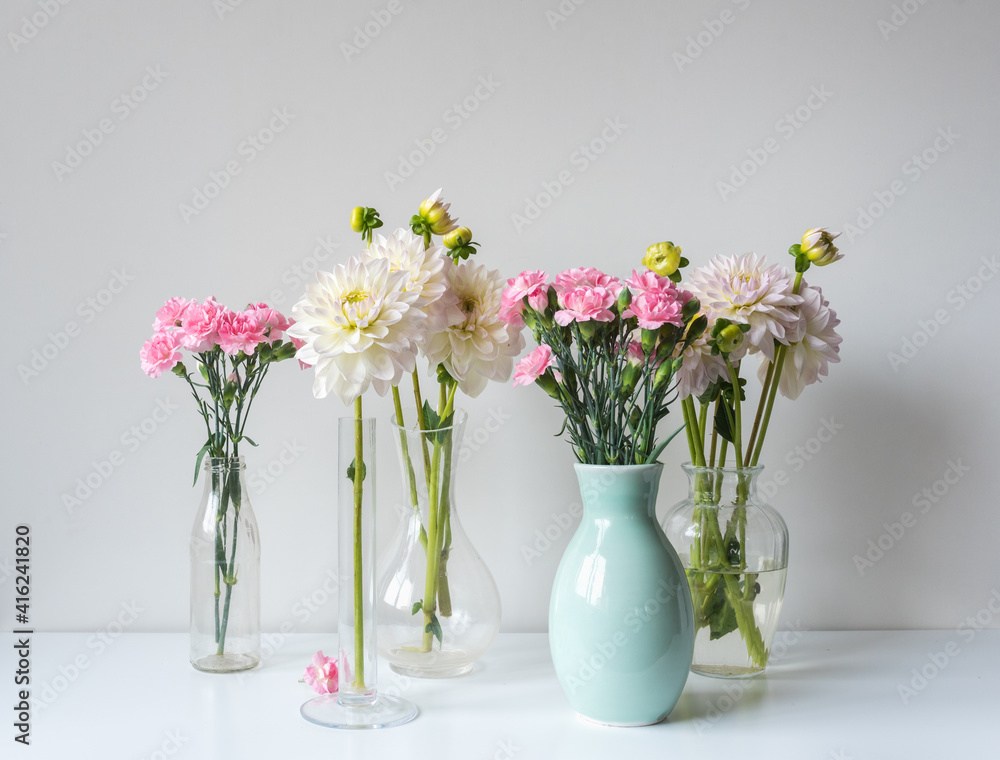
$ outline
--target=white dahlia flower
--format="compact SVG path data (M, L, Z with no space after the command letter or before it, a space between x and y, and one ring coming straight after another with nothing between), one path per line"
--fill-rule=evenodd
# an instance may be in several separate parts
M366 262L353 258L345 264L336 264L331 272L317 272L318 282L307 285L306 293L292 309L293 324L288 331L288 335L305 343L298 349L297 358L315 368L314 395L319 399L333 392L349 405L372 385L381 396L400 380L404 372L412 372L425 315L415 304L420 295L415 289L406 290L408 272L391 270L388 260L379 259Z
M369 247L361 255L362 260L371 261L383 259L389 262L390 272L403 271L408 275L403 288L406 292L414 291L417 297L412 305L427 314L423 329L425 334L437 332L444 329L448 324L459 320L462 316L457 307L457 300L449 289L448 272L454 265L443 247L437 245L425 250L423 239L404 228L399 228L388 238L376 233Z
M449 272L450 288L457 300L459 318L451 322L443 331L429 335L423 350L429 361L433 373L438 365L443 365L450 375L457 380L462 391L471 397L479 396L489 380L504 382L510 379L515 359L524 348L525 342L520 330L503 321L499 315L503 291L507 284L498 271L470 262L452 267Z
M783 396L795 400L806 386L818 382L820 377L828 375L828 364L839 362L839 348L842 338L835 330L840 321L823 296L820 287L811 287L802 282L799 293L804 299L798 310L804 325L804 335L788 347L782 369L779 385L779 390ZM769 362L764 360L758 369L758 376L763 383Z
M705 333L684 350L682 363L676 374L678 399L682 400L690 396L697 397L703 394L712 382L723 377L728 378L728 370L722 355L712 356L711 349L707 344L707 338Z
M799 340L802 333L801 319L793 308L802 302L801 296L793 295L793 275L778 265L766 266L766 260L753 253L727 257L717 256L707 266L694 270L689 282L683 287L699 299L703 312L707 314L710 324L719 318L726 318L734 323L751 325L744 344L753 354L759 349L771 361L774 357L774 340L788 344Z

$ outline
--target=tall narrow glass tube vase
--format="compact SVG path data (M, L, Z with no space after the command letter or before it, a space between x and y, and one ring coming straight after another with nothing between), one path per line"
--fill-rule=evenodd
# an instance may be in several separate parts
M337 694L320 695L301 706L301 714L306 720L327 727L350 729L384 728L404 724L417 716L417 708L407 700L379 693L377 687L375 589L375 419L359 416L352 418L340 418L339 423L338 468L336 474L338 486L339 607L338 630L339 639L338 656L339 689Z

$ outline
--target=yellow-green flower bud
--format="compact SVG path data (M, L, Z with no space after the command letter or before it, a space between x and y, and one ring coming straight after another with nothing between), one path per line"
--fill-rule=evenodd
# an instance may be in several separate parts
M669 361L665 361L659 365L654 375L653 386L654 390L660 390L665 384L669 382L673 375L673 363Z
M721 330L718 335L716 343L721 353L728 354L737 349L742 343L744 338L744 334L738 325L730 324Z
M365 224L365 209L362 207L354 207L351 214L350 225L353 232L358 233L363 231Z
M833 244L833 240L838 237L841 233L831 233L824 228L809 229L803 236L801 242L801 252L809 261L818 266L826 266L844 257L839 253L839 249Z
M453 220L449 214L450 204L444 203L441 197L443 190L439 188L435 193L421 203L418 211L421 218L426 222L427 226L432 234L442 236L452 231L457 225L457 220Z
M631 397L642 374L642 365L630 362L625 365L622 375L620 393L621 397L627 399Z
M649 246L641 263L649 269L662 276L668 277L676 271L680 263L681 255L681 248L669 242L661 242Z
M443 243L447 249L452 250L460 248L468 244L472 239L472 234L468 227L456 227L444 236Z

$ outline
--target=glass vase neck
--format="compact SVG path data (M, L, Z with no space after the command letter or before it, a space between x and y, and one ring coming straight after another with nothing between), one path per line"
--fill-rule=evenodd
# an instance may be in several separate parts
M729 503L744 504L757 498L757 481L764 468L763 464L746 467L719 467L697 466L690 463L683 463L682 468L688 477L690 494L701 504L720 504Z
M203 462L202 469L207 472L220 473L238 471L244 471L246 467L244 456L237 456L235 457L206 457Z

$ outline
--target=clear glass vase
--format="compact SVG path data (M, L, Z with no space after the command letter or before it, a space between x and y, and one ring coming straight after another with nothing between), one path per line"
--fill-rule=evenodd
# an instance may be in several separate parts
M499 629L501 613L500 597L494 579L462 528L454 495L454 485L466 418L464 411L457 410L449 426L421 431L412 408L402 415L409 425L399 425L394 415L392 422L409 506L379 583L380 650L395 672L414 677L441 678L465 675L492 644Z
M788 530L779 513L757 496L757 480L764 467L730 468L697 467L686 463L683 468L689 479L689 496L674 506L662 521L663 528L685 567L694 606L696 633L692 672L719 677L750 677L763 671L767 664L783 601L788 555Z
M377 686L375 576L375 490L376 476L375 420L371 418L341 418L339 422L338 465L336 476L338 487L338 560L340 584L338 626L338 693L319 696L303 704L300 713L306 720L327 727L349 729L373 729L402 725L417 716L417 710L411 701L379 693Z
M204 492L190 538L190 662L196 669L215 673L238 672L254 667L260 662L260 550L258 530L245 483L245 464L242 457L206 458L203 463Z

